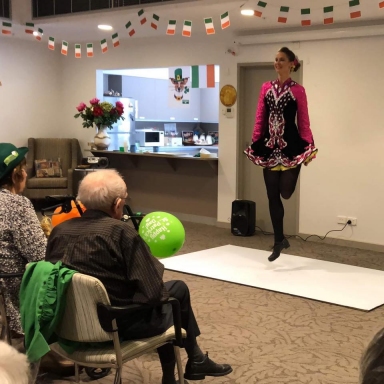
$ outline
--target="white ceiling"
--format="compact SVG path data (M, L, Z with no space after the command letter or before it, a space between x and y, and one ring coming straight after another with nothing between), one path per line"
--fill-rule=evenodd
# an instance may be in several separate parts
M35 26L44 29L44 40L53 35L57 41L65 40L71 43L80 43L97 41L106 38L110 38L113 33L118 32L120 39L136 39L161 36L166 37L165 31L169 19L177 19L176 35L181 36L182 24L185 19L192 21L192 37L183 39L193 40L202 36L206 35L203 19L212 16L216 32L216 38L225 38L231 39L236 36L253 35L297 30L308 31L320 28L332 28L336 26L356 26L366 24L383 24L384 18L384 8L380 9L378 0L360 0L362 15L361 19L350 20L349 13L348 0L312 0L309 4L309 0L264 0L267 4L262 18L241 16L240 12L241 8L254 8L258 0L243 0L239 1L223 0L193 0L189 1L172 1L160 4L148 4L141 6L120 8L116 10L109 10L87 13L82 13L51 18L34 19ZM334 5L334 16L335 24L331 26L323 26L323 6ZM312 26L308 27L301 27L300 8L311 8ZM13 28L16 37L25 38L31 38L31 36L24 33L24 23L18 23L14 17ZM287 24L282 24L277 22L280 6L290 6ZM228 10L231 23L229 28L222 30L220 24L220 15ZM159 26L157 31L149 27L153 12L160 16ZM143 7L149 22L141 26L136 12ZM129 38L124 25L130 20L135 28L136 34ZM105 32L97 29L97 24L108 24L113 26L113 31ZM168 36L169 40L176 37ZM210 35L205 38L215 38Z

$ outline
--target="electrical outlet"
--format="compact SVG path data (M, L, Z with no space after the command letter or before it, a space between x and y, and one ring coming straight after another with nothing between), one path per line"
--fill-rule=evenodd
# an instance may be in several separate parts
M340 224L346 224L348 220L349 219L345 216L337 216L337 223Z
M349 217L348 216L347 221L350 220L351 222L350 226L351 225L352 226L356 226L357 224L357 218L353 217Z

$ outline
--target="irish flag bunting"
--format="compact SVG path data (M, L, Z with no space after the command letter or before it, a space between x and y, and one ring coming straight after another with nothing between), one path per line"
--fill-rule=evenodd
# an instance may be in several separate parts
M43 30L41 28L37 28L37 35L35 36L36 38L36 40L42 41L41 40L43 36Z
M176 20L169 20L166 32L167 35L175 35L176 27Z
M145 24L147 20L146 19L145 15L144 14L144 10L142 9L138 12L139 20L140 18L140 23L141 25Z
M159 16L155 14L154 13L152 19L151 23L151 27L156 30L157 30L158 26L159 18Z
M62 41L61 54L65 55L66 56L67 56L68 50L68 42L64 41Z
M384 1L383 0L379 0L379 8L384 8Z
M206 32L208 35L215 34L215 31L213 23L213 19L211 18L205 18L204 21L205 26L206 30Z
M2 22L2 34L5 35L11 35L12 33L12 23L8 22Z
M304 8L306 9L301 9L301 25L304 26L309 26L311 25L311 21L310 10L309 8Z
M214 88L215 86L215 69L214 65L203 65L201 66L192 66L191 69L191 74L192 80L191 84L192 88Z
M258 17L262 17L263 11L264 13L265 8L267 5L267 3L262 1L258 1L254 15Z
M126 27L127 30L130 37L132 37L135 33L135 31L130 21L128 21L128 22L125 27Z
M326 6L328 7L324 7L324 23L325 25L329 24L333 24L334 20L333 15L333 6Z
M119 40L118 33L116 33L112 35L112 39L113 47L118 47L120 45Z
M193 21L185 20L183 25L182 36L186 37L190 37L191 36L192 22Z
M356 18L360 18L361 16L360 4L359 0L351 0L350 2L349 0L350 18L352 19Z
M104 53L108 51L108 47L107 44L106 39L102 39L104 40L101 40L100 45L101 43L101 47L102 53Z
M278 20L279 23L285 23L287 22L287 18L289 10L289 7L283 6L281 6L279 15Z
M55 39L53 37L49 37L48 42L48 47L50 50L54 50L55 48Z
M33 34L34 30L34 23L31 23L27 22L26 24L25 33L29 34Z
M220 18L221 18L221 28L224 29L228 28L230 25L229 13L228 12L224 12L226 13L222 14Z
M87 46L87 57L92 57L94 56L93 51L93 44L91 43L87 43L86 48Z
M81 58L81 45L79 44L75 44L75 58Z

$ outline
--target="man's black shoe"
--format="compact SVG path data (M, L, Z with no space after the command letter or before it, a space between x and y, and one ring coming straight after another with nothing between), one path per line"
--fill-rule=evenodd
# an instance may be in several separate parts
M205 379L205 376L224 376L232 372L231 366L227 364L218 364L209 359L207 352L203 361L199 362L192 361L189 359L186 366L184 377L190 380L201 380Z
M268 259L271 263L272 262L277 259L280 255L281 251L290 247L290 245L287 239L285 238L280 242L276 242L274 245L272 254L268 257Z

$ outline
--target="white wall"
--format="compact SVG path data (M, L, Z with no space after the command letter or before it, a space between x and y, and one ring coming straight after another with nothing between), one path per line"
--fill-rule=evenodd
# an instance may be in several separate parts
M67 135L62 129L61 120L62 116L59 104L61 89L61 61L60 55L47 49L47 44L34 40L31 36L31 41L25 41L10 37L0 37L0 80L3 84L0 88L0 141L22 146L26 145L28 137L62 137Z
M300 188L300 232L323 235L330 229L341 228L336 223L336 215L356 216L359 224L352 229L348 228L341 234L331 232L330 237L346 237L352 240L384 245L381 222L383 210L382 197L384 193L383 163L381 157L384 139L383 118L381 103L384 83L380 68L384 58L383 46L384 36L358 39L323 41L302 43L296 52L304 62L303 73L303 84L306 88L309 102L309 111L316 144L320 150L317 159L303 169ZM60 130L56 131L58 135L65 129L66 137L76 136L84 143L92 139L95 131L81 128L81 121L73 118L76 106L81 101L87 101L95 95L96 69L148 68L211 63L221 65L220 85L229 84L237 85L237 64L243 63L271 62L280 44L240 47L237 57L225 54L229 44L215 36L209 36L196 43L183 38L172 37L172 45L168 37L152 40L132 39L103 55L95 48L96 54L94 58L75 59L72 54L62 58L60 105L60 117L49 112L43 121L48 132L53 121ZM218 220L225 223L230 215L231 203L236 197L237 119L227 119L220 113L220 142ZM38 75L46 79L46 71L55 72L50 62ZM28 82L39 82L34 71L28 71ZM11 63L8 67L13 77L17 77L12 60L6 56L6 61ZM54 89L53 84L39 83L40 87ZM31 128L36 129L37 117L35 111ZM29 62L28 52L18 48L19 58L24 52ZM27 126L24 122L20 130L29 133ZM14 105L12 101L17 95L13 95L8 104L9 109ZM15 122L9 115L6 126ZM46 95L39 94L39 105L42 97L47 102ZM4 87L0 91L3 100ZM5 65L1 61L0 70ZM23 64L14 64L25 68ZM0 48L4 46L1 39ZM58 110L55 104L52 109Z

